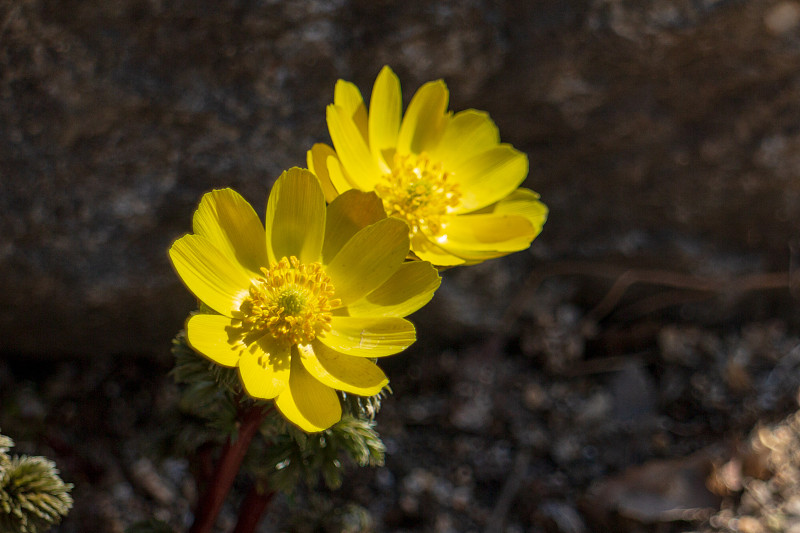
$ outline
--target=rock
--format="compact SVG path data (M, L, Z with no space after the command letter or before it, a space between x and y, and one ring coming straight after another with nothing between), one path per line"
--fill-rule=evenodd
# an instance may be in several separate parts
M764 17L764 25L772 34L777 35L787 34L798 26L800 22L800 4L790 1L786 1L777 4L768 10Z
M611 379L610 388L613 398L611 402L613 406L613 418L620 422L632 424L649 422L656 415L657 399L654 392L656 388L653 380L640 365L628 363L618 372L614 373Z
M169 266L166 250L174 239L191 230L191 215L203 192L228 185L241 192L261 211L271 182L288 166L305 166L305 152L314 142L327 140L324 112L338 76L357 80L367 93L381 65L391 62L402 76L408 95L423 81L447 75L453 83L463 82L462 98L475 93L502 62L499 17L490 25L489 3L411 10L401 17L384 15L380 21L369 2L305 0L291 4L269 3L242 8L235 2L219 2L209 11L190 5L117 1L65 4L49 9L39 0L0 8L3 45L0 61L0 117L5 129L0 138L0 280L0 352L48 354L165 353L194 303ZM356 46L344 36L374 32L383 39L370 46Z
M323 112L339 76L356 82L367 95L382 64L391 64L401 77L406 98L423 82L444 76L451 89L451 107L488 109L506 140L530 155L531 169L526 184L539 191L552 212L533 253L490 263L481 276L453 274L427 317L454 315L461 320L448 334L454 340L470 330L475 337L494 327L530 265L552 258L633 258L687 270L723 263L733 272L786 267L786 244L798 238L797 140L791 133L800 121L800 93L793 83L800 47L796 46L797 5L713 1L547 1L533 9L524 0L479 0L443 5L414 0L401 4L355 0L242 3L222 0L206 10L191 3L125 0L47 3L35 0L0 6L0 124L0 352L39 355L164 354L194 303L165 258L169 244L190 229L191 215L202 194L215 187L233 186L261 210L270 184L284 168L303 164L310 144L328 139ZM487 272L501 280L500 290L476 291L473 283Z
M706 519L719 507L720 499L709 491L705 483L713 462L719 457L719 450L707 449L686 457L663 460L654 459L640 466L632 467L618 475L595 483L590 489L588 503L600 522L609 522L609 516L614 514L646 524L676 521L692 521Z
M176 491L158 471L151 461L146 458L140 458L131 465L130 470L130 474L134 482L151 497L160 504L165 506L176 501L177 497Z
M586 525L575 507L567 503L555 501L544 501L538 507L538 513L542 517L539 519L550 526L548 530L557 533L583 533L588 531Z
M744 516L739 518L737 531L744 533L764 533L767 531L762 524L756 519L750 516Z

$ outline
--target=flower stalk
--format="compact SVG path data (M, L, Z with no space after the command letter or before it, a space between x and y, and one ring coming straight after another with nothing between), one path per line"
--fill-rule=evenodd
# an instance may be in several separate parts
M249 490L241 505L238 520L233 533L254 533L258 525L263 514L266 510L275 494L273 491L268 490L260 491L255 483Z
M251 442L269 412L259 405L255 405L243 411L241 415L238 435L229 437L223 448L213 476L204 493L198 501L194 522L188 533L211 533L222 506L230 490Z

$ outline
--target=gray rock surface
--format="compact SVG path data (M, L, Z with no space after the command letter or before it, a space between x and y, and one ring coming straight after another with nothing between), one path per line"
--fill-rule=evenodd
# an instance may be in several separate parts
M795 1L672 0L627 0L406 2L356 0L276 2L124 0L0 2L0 353L85 354L163 353L194 303L167 263L166 250L173 240L190 229L191 214L203 191L232 185L258 207L264 204L269 185L285 167L305 164L305 150L314 142L328 140L323 113L338 77L355 81L367 95L380 66L388 63L399 73L407 99L422 82L441 77L449 83L452 109L474 107L490 111L504 139L531 155L529 183L551 208L551 217L532 254L494 264L518 279L522 262L610 257L695 271L722 257L728 271L788 269L788 246L800 237L800 5ZM451 293L474 275L454 273Z

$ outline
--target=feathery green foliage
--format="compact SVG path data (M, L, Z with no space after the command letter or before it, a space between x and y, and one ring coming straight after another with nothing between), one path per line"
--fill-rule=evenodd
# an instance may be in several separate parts
M10 457L7 455L10 448L14 446L14 443L12 439L4 435L0 434L0 469L7 467L10 461Z
M275 438L259 456L259 460L252 468L259 478L268 480L269 487L286 492L292 492L301 481L313 487L321 476L327 487L334 489L341 485L343 465L341 459L344 454L360 466L379 466L383 464L385 447L375 430L374 422L345 413L339 422L327 430L319 433L307 434L289 425L288 432Z
M334 501L326 495L315 493L311 493L304 505L299 507L291 520L291 531L299 533L369 533L375 530L373 520L367 509L359 505L352 503L342 505Z
M236 397L242 395L235 369L221 367L194 351L187 343L184 332L180 332L173 341L172 352L176 360L172 375L176 382L182 385L179 408L185 413L202 420L204 429L194 428L197 435L192 436L184 435L184 440L193 441L187 444L189 450L204 442L220 440L235 432L237 412Z
M350 413L357 418L363 418L372 421L380 409L382 400L385 394L391 394L391 388L387 385L384 390L373 396L368 397L364 397L356 395L341 393L343 397L343 406L345 411Z
M69 493L73 486L63 482L54 462L44 457L32 456L8 456L7 452L13 445L13 440L0 434L0 531L11 533L37 533L45 531L59 522L71 509L73 501Z

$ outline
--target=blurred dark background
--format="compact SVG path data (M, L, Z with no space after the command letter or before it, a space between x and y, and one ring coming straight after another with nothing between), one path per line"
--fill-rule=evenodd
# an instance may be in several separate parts
M169 265L166 248L191 228L191 216L204 191L234 186L261 212L271 183L286 167L305 165L307 148L328 138L324 112L339 77L355 82L368 98L375 75L387 63L399 74L406 102L423 82L443 77L450 89L451 109L483 108L496 120L503 139L530 155L528 186L540 192L551 213L543 232L529 250L473 267L448 270L434 300L415 317L419 341L403 355L382 361L395 393L384 402L377 427L388 447L386 468L348 469L342 490L322 499L277 497L259 531L340 531L350 503L370 514L375 531L637 533L800 531L800 419L796 413L800 383L800 311L796 270L800 255L800 0L467 0L448 2L360 0L10 0L0 0L0 429L18 442L14 451L52 457L75 488L75 507L58 532L121 532L134 521L155 516L182 530L190 523L195 491L191 425L177 408L179 393L171 378L170 342L195 304ZM226 507L219 523L231 531L236 505Z
M616 265L666 267L682 272L734 274L789 270L791 250L800 234L800 3L792 1L637 0L394 2L370 0L224 1L105 0L0 2L0 353L55 355L162 354L193 303L166 261L166 249L175 238L190 230L190 216L203 191L231 185L260 207L272 182L284 168L305 164L305 153L312 143L329 139L323 115L338 77L354 81L367 97L380 66L388 63L400 76L406 101L422 82L444 77L451 91L451 109L478 108L490 111L504 139L530 155L531 169L526 185L540 192L552 213L523 266L567 260L611 261Z

